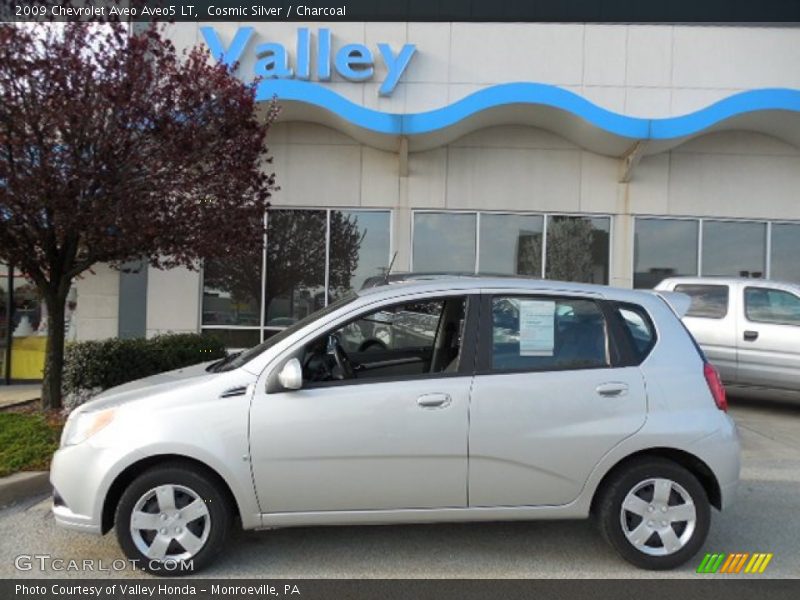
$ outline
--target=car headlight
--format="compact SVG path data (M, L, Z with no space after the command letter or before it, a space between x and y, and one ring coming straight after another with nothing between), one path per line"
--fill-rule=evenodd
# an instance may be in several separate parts
M78 412L68 419L62 434L61 443L61 447L82 443L112 422L116 412L116 408L109 408L104 410L83 412Z

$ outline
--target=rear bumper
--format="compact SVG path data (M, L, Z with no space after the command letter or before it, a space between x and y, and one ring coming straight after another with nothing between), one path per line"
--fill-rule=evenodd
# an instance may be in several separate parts
M739 483L738 479L737 481L731 482L725 485L721 485L721 505L722 510L729 508L734 502L736 498Z
M720 413L722 420L722 425L715 433L696 442L691 449L695 455L699 457L709 466L717 481L721 494L720 509L725 510L734 503L740 478L741 458L741 448L739 434L736 424L728 414Z

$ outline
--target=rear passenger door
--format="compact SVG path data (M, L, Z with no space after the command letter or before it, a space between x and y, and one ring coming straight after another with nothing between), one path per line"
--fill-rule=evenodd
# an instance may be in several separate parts
M739 384L794 390L800 390L800 298L792 292L754 283L743 286L743 309L740 313L741 324L738 339Z
M646 392L635 354L641 348L640 357L647 354L655 340L652 324L639 307L627 308L632 322L626 325L617 307L586 297L494 293L484 295L481 301L479 343L476 374L471 395L469 443L469 506L565 505L578 496L594 466L606 452L642 427L646 417Z
M686 294L691 298L691 306L682 320L703 350L707 358L719 371L721 377L725 383L737 383L737 340L736 297L731 291L731 286L724 284L691 283L675 285L674 291Z

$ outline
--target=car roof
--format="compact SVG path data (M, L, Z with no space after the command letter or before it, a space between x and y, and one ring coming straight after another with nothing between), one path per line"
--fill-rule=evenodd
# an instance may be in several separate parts
M602 285L508 276L438 276L434 278L407 279L398 282L361 289L357 293L360 297L387 298L410 294L432 292L460 291L475 293L487 289L550 293L559 292L622 300L630 300L645 297L652 297L653 292L648 290L633 290L625 288L618 288Z

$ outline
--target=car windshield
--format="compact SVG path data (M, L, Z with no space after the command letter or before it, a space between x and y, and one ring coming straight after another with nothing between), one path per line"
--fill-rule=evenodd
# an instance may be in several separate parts
M338 300L298 321L265 340L260 344L242 352L229 355L228 357L212 364L206 369L210 372L220 372L234 370L244 365L265 351L307 325L350 303L357 297L357 293L351 292Z

